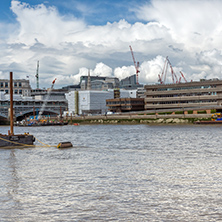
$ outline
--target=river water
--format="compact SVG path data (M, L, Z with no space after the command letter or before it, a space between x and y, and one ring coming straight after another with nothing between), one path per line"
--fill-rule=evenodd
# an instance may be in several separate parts
M43 221L189 221L222 221L222 141L221 136L222 126L166 125L86 125L74 126L41 127L15 127L15 133L29 132L45 144L53 145L49 147L43 147L37 140L36 145L41 145L34 148L16 149L0 149L0 221L14 221L18 222ZM74 147L62 150L53 147L62 141L71 141ZM6 133L10 127L0 127L0 133Z

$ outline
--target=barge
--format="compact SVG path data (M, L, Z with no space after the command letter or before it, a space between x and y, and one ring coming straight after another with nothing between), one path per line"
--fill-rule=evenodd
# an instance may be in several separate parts
M14 130L13 115L13 74L14 73L10 72L10 130L8 131L8 135L4 134L0 134L0 147L6 147L10 148L16 146L22 146L29 145L33 145L33 144L35 140L34 136L27 133L21 134L14 134Z

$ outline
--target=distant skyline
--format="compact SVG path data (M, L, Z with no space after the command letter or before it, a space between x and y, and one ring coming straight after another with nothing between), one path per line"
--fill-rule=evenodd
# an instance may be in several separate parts
M222 1L218 0L186 0L170 0L166 1L162 0L139 1L131 0L115 0L111 1L105 0L68 0L64 1L54 0L43 1L39 0L25 0L15 1L1 0L0 5L0 78L9 78L9 72L13 71L15 78L29 78L32 88L36 88L35 74L38 60L40 64L39 70L40 84L41 88L50 86L53 79L57 78L55 88L78 83L81 75L87 75L90 68L91 75L114 76L121 79L136 73L129 46L133 48L135 59L140 62L139 82L145 84L158 83L158 76L162 70L167 55L175 71L179 76L179 71L183 72L187 80L198 80L202 78L221 78L222 72L221 68L222 62L221 48L222 36ZM171 83L171 76L169 71L166 79Z

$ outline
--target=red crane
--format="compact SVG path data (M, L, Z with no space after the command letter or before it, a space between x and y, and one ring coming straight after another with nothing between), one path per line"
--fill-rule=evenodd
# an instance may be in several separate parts
M183 78L186 83L187 81L183 73L180 71L180 73ZM180 76L179 83L181 82L181 78Z
M130 48L130 49L132 56L134 64L136 71L136 84L140 84L138 82L138 73L140 72L139 69L139 62L136 63L132 48L133 47L129 46Z
M157 80L161 83L159 84L164 84L165 82L168 68L168 64L170 66L172 78L173 83L177 83L179 82L177 77L170 62L168 58L168 56L167 56L165 61L163 69L161 75L157 75L159 76L159 80Z
M165 83L167 70L168 69L168 65L167 58L164 63L164 66L160 77L160 73L158 76L159 76L159 80L158 80L160 83L161 84Z
M51 89L53 89L56 79L56 77L52 82Z

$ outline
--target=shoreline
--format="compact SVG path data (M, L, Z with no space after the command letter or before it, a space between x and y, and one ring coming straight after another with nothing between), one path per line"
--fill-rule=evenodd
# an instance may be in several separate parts
M62 119L64 121L68 122L69 125L90 124L144 124L195 124L195 122L207 121L211 121L211 114L176 114L172 115L172 114L167 115L165 114L149 115L127 114L121 114L117 115L105 115L83 116L67 116ZM48 120L54 121L56 117L52 117ZM9 124L5 124L3 125L7 125Z

